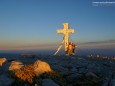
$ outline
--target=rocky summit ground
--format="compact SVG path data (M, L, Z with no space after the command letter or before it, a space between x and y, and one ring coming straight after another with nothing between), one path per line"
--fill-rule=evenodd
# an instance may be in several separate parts
M39 56L31 55L21 55L14 57L10 58L4 57L5 58L0 58L0 86L115 86L115 58L105 57L97 57L89 56L91 57L83 56L43 56L37 55Z

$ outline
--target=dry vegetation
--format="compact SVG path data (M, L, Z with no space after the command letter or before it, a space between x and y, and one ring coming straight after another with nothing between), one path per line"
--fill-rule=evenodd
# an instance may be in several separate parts
M32 65L27 65L29 66L26 66L23 68L19 70L15 71L15 76L22 80L31 84L33 83L33 80L36 75L35 74L34 69Z

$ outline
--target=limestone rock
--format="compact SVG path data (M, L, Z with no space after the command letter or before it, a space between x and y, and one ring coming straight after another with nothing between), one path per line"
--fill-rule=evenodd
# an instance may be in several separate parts
M93 68L97 67L95 63L90 63L92 64L88 64L87 68L90 69L95 69Z
M77 73L75 73L70 75L66 78L72 79L70 78L75 79L79 78L83 75Z
M33 85L36 86L40 86L37 84Z
M13 70L11 71L17 70L23 67L24 66L22 62L12 61L10 66L9 69L9 70Z
M58 71L62 73L67 73L68 71L68 69L63 67L62 66L58 64L59 65L53 65L52 68L53 70Z
M43 81L42 86L60 86L53 81L54 80L48 79L43 79Z
M112 79L109 84L109 86L115 86L115 79Z
M34 63L33 67L34 65L34 70L37 76L38 76L46 72L51 72L51 69L49 64L40 60L38 60Z
M113 72L113 79L115 79L115 72Z
M2 66L3 67L1 67L3 72L7 72L8 71L11 64L11 62L7 62L9 61L5 62Z
M78 72L78 71L75 67L71 69L70 72L74 72L72 73Z
M7 60L6 58L0 58L0 66L2 66L4 62L8 61Z
M80 68L78 72L82 74L86 73L88 70L87 69L83 67L84 68Z
M91 72L89 72L84 75L89 76L91 76L97 78L99 78L97 75Z
M0 86L7 86L11 85L14 81L14 80L8 77L4 74L0 76Z

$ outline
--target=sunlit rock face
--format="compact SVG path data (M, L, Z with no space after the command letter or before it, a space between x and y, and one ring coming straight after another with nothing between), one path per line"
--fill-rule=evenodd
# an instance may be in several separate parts
M22 62L12 61L10 67L9 65L9 70L10 70L14 71L19 69L23 67L24 66Z
M2 66L4 62L8 61L7 60L6 58L0 58L0 66Z
M51 69L49 64L40 60L38 60L34 63L33 67L34 65L34 69L37 76L38 76L46 72L51 72L53 70Z

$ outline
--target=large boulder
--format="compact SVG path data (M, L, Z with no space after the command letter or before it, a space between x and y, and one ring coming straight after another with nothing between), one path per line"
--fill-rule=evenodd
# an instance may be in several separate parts
M34 63L33 67L34 65L34 70L37 76L38 76L46 72L51 72L53 70L51 69L49 64L40 60L38 60Z
M10 70L14 71L19 69L23 67L24 66L22 62L12 61L10 67L9 65L9 70Z
M4 62L8 61L7 60L6 58L0 58L0 66L2 66Z
M42 86L60 86L53 81L54 80L48 79L43 79L43 81Z

